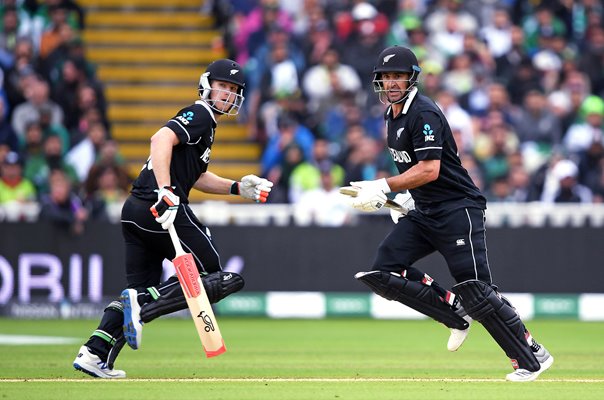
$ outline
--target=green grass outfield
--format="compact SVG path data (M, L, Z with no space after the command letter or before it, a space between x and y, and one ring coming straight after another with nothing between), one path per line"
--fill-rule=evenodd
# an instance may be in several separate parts
M445 349L449 331L435 322L361 319L281 320L238 318L218 318L228 350L224 355L210 359L205 358L192 322L186 319L167 319L155 321L145 327L142 348L136 352L125 347L116 366L127 371L128 379L113 381L94 379L74 370L71 364L81 343L54 345L17 345L0 344L0 400L9 399L127 399L131 400L172 399L305 399L463 399L548 399L604 399L604 324L561 320L530 321L528 325L535 337L544 343L555 357L555 364L535 382L518 384L504 381L505 374L511 371L509 361L480 325L474 324L468 340L458 352L452 354ZM96 326L96 321L40 321L0 319L0 342L3 335L40 335L79 338L82 342Z

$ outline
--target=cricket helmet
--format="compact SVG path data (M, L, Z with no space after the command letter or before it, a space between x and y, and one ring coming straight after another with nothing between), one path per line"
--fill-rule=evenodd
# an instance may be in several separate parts
M417 58L413 52L408 48L396 45L384 49L379 55L373 70L374 77L373 82L374 91L380 94L380 101L382 98L382 94L386 92L382 78L382 73L388 72L401 73L409 73L408 86L405 92L409 92L416 83L421 70L419 66ZM407 97L405 96L396 103L401 102Z
M245 87L245 79L242 66L234 61L229 59L219 59L209 64L205 71L201 76L199 82L199 92L200 98L206 102L216 113L234 115L238 114L240 108L244 100L243 92ZM216 107L210 96L212 91L223 91L223 90L212 88L212 81L222 81L234 84L238 86L237 93L230 92L227 100L233 104L226 113ZM231 94L234 97L231 102Z

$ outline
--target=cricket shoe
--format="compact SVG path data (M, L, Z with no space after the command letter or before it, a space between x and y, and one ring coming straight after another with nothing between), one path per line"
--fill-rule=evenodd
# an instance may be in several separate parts
M469 315L466 315L462 318L467 321L469 325L466 329L462 330L453 328L450 328L451 333L448 342L447 347L449 351L453 352L458 350L462 345L465 341L469 333L471 324L473 320Z
M137 299L138 292L134 289L126 289L121 293L120 300L123 306L123 312L124 316L123 329L124 336L129 346L135 350L140 348L142 340L142 334L143 324L141 320L140 313L141 308Z
M73 363L74 368L96 378L117 379L126 377L126 373L122 370L112 369L108 367L106 362L101 360L98 356L94 354L84 345L79 350L79 352Z
M506 380L514 382L525 382L534 381L541 373L545 371L551 367L554 361L553 357L547 350L544 346L540 345L538 351L534 353L540 365L540 370L532 372L525 369L520 368L511 373L506 375Z

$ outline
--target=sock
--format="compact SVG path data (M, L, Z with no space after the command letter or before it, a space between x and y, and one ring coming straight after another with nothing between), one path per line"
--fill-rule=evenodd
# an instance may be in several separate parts
M99 326L93 333L85 344L90 349L92 353L98 356L102 361L106 362L110 350L123 334L123 309L121 303L118 301L114 301L109 304L105 310Z

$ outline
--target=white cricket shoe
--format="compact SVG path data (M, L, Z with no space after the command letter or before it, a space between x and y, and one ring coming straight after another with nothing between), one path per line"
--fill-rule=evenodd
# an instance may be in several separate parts
M534 353L536 357L540 364L540 370L533 372L520 368L511 373L506 375L506 380L514 382L526 382L533 381L543 372L550 368L554 361L553 356L542 346L540 346L540 349Z
M456 329L454 328L450 328L451 333L448 342L447 347L449 351L453 352L458 350L462 345L466 339L469 333L470 327L473 320L468 314L462 318L467 321L469 325L465 330Z
M87 374L93 377L100 378L114 379L125 378L126 374L124 370L110 369L107 365L107 363L103 361L96 355L90 352L90 351L84 344L79 350L79 352L73 363L74 368Z
M123 329L124 336L129 346L135 350L141 347L142 335L143 324L140 317L140 312L141 308L137 299L138 292L134 289L126 289L121 293L120 302L122 303L124 316Z

